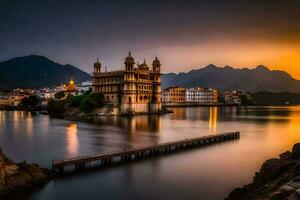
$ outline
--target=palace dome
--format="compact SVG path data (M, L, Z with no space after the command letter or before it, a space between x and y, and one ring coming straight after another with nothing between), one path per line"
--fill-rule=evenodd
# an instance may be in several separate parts
M142 64L138 65L139 70L140 69L144 69L148 70L149 68L144 58L144 62Z
M125 62L128 63L134 63L134 59L131 55L131 53L129 50L129 55L125 58Z
M99 62L99 58L97 58L97 60L94 64L94 66L98 66L101 67L101 63Z

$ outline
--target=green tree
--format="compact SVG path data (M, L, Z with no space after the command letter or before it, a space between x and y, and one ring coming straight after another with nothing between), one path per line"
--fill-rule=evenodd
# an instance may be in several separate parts
M47 105L47 110L50 116L59 116L64 114L66 110L65 106L66 104L66 102L62 100L49 100L48 104Z
M104 105L104 95L100 93L93 93L88 96L92 99L92 100L94 103L96 107L100 107Z
M26 108L30 108L31 109L36 107L40 105L41 101L39 97L35 95L31 95L28 97L26 97L21 100L21 105Z
M68 102L71 107L77 107L81 106L81 105L83 101L83 100L87 98L88 97L84 95L81 95L77 96L70 96L72 97L68 98Z
M85 98L82 103L80 107L80 109L86 113L90 113L96 106L94 102L91 98L87 97L89 98Z

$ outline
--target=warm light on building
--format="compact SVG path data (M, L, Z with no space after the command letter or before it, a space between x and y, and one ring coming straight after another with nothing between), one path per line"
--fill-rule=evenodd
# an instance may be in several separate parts
M102 93L104 96L104 102L115 105L121 113L136 112L155 112L161 110L161 89L160 70L161 64L157 57L155 59L152 63L152 69L148 66L145 60L142 64L135 65L134 59L129 51L129 55L125 59L125 70L111 71L104 70L106 71L102 72L101 69L101 64L98 60L94 65L93 80L93 93Z
M162 93L163 102L170 103L185 103L185 98L186 88L182 88L175 86L171 86L173 87L166 88Z

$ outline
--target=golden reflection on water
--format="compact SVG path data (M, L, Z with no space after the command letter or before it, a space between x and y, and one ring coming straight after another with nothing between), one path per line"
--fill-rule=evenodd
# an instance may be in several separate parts
M210 131L211 131L215 133L217 129L217 124L218 108L216 107L210 107L209 110L209 127Z
M137 131L150 132L158 132L161 130L162 126L162 116L160 115L140 115L142 116L126 117L120 117L122 118L116 117L95 117L93 120L94 123L98 123L102 124L111 125L117 126L128 131L128 133L133 133Z
M0 122L2 123L6 121L6 116L5 112L1 111L0 112Z
M31 138L33 135L33 118L31 114L29 112L29 114L26 118L25 116L26 125L25 123L27 135ZM14 123L17 124L19 123Z
M67 147L67 151L70 156L77 155L78 151L78 138L77 134L78 132L78 128L76 123L70 123L66 129L66 135Z
M15 131L18 131L19 127L19 122L23 117L24 116L20 116L24 113L22 112L15 112L11 113L13 114L13 126Z

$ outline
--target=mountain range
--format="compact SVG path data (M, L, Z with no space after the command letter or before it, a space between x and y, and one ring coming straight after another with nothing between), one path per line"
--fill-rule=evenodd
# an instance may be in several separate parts
M86 81L91 79L91 76L87 73L71 65L62 65L54 62L45 57L41 56L33 55L21 57L14 58L0 63L0 90L10 90L16 88L39 88L58 85L68 82L72 77L77 83L81 82Z
M221 91L230 90L239 90L251 92L267 91L270 92L287 92L300 93L300 80L296 80L289 74L283 71L271 70L264 66L260 65L255 68L251 69L247 68L239 69L233 68L229 66L222 67L218 67L212 64L205 67L196 70L192 70L186 73L179 73L177 74L173 73L163 74L161 78L162 78L162 88L166 88L175 85L181 87L194 87L198 86L206 88L215 88Z
M230 90L241 90L251 92L267 91L270 92L287 92L300 93L300 80L297 80L287 73L283 71L271 70L266 67L261 65L251 69L247 68L239 69L227 66L223 67L218 67L212 64L208 65L208 66L187 72L163 74L161 78L162 80L162 88L166 88L170 86L189 87L194 87L215 88L221 91ZM0 90L10 90L14 88L39 88L58 85L67 82L72 78L78 83L89 80L91 80L91 75L70 64L64 65L54 62L43 56L31 55L32 56L18 57L6 61L0 62Z

